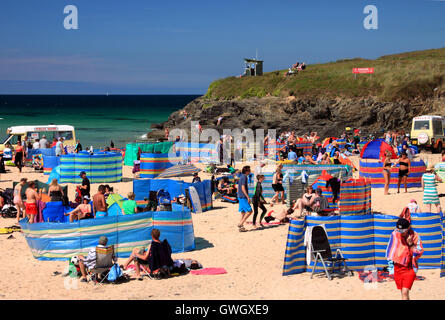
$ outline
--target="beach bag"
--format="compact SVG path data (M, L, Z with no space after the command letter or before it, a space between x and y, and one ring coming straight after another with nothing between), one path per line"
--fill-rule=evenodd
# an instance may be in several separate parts
M114 282L118 279L123 276L122 270L121 269L118 264L114 264L111 268L108 274L107 280L110 282Z

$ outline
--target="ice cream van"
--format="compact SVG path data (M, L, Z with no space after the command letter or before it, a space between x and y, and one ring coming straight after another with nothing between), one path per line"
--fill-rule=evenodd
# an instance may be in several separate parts
M411 143L419 148L419 149L430 150L434 153L434 152L441 153L445 145L445 118L441 116L427 115L423 116L414 117L412 121L412 126L410 135Z
M76 142L75 130L73 126L67 125L42 125L40 126L15 126L8 128L6 132L7 136L0 145L0 150L2 151L8 143L15 148L19 139L23 141L25 137L28 137L28 141L32 143L37 139L42 139L44 135L47 141L51 144L54 138L59 139L57 138L64 137L64 146L74 146Z

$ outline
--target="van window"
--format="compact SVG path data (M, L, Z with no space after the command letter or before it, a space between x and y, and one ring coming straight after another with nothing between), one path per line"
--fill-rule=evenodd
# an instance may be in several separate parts
M414 130L428 130L430 129L430 125L429 120L422 120L418 121L415 121L414 124Z
M442 132L442 121L440 120L433 120L433 134L436 135L440 135L444 134Z
M5 139L3 144L7 144L6 143L13 145L16 145L18 140L19 135L10 135Z
M58 131L54 133L54 137L57 138L63 137L65 141L66 140L72 140L73 138L73 132L71 131Z

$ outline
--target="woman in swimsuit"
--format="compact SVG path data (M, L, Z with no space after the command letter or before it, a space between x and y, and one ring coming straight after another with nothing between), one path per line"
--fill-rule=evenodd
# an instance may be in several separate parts
M13 202L17 210L17 223L20 220L22 211L23 209L23 217L25 217L25 211L24 213L25 207L21 197L21 192L22 188L27 182L27 178L23 178L20 181L20 183L16 185L15 189L14 187L14 195Z
M392 163L391 162L391 157L392 155L390 151L386 151L382 163L383 161L383 174L385 183L384 188L384 195L388 195L389 193L389 187L391 172Z
M273 180L272 187L275 192L275 194L272 199L271 203L279 202L279 197L281 193L281 200L283 204L285 204L284 197L284 189L282 183L283 179L283 175L281 171L281 166L278 166L275 173L273 177Z
M398 185L398 194L400 191L400 187L401 183L404 183L405 187L405 193L407 193L407 179L409 174L410 168L410 164L411 164L406 152L404 151L403 151L398 161L399 166Z
M299 199L297 201L292 209L298 209L299 211L299 216L302 217L303 215L303 209L309 210L310 211L312 210L311 206L312 206L315 199L316 195L313 191L313 190L312 186L308 186L306 190L306 193Z
M63 191L61 187L58 183L57 179L53 179L48 190L48 193L51 199L51 202L56 201L63 201L63 197L64 195Z

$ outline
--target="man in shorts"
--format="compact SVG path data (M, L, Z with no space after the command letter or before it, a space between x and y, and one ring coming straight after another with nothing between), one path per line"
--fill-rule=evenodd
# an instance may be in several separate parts
M107 203L106 203L104 194L105 192L105 186L103 185L99 185L98 189L98 193L94 195L93 200L94 217L97 218L102 218L107 216Z
M35 183L36 182L32 181L28 183L28 187L25 192L26 196L26 201L25 206L26 210L26 214L29 220L30 224L35 222L36 217L38 213L37 202L40 198L36 190L35 189Z
M249 217L252 213L252 209L250 204L251 202L248 192L248 176L251 172L250 166L244 166L242 169L242 174L238 183L238 188L237 195L239 203L239 211L241 214L241 218L240 222L238 226L240 232L245 232L244 224Z

